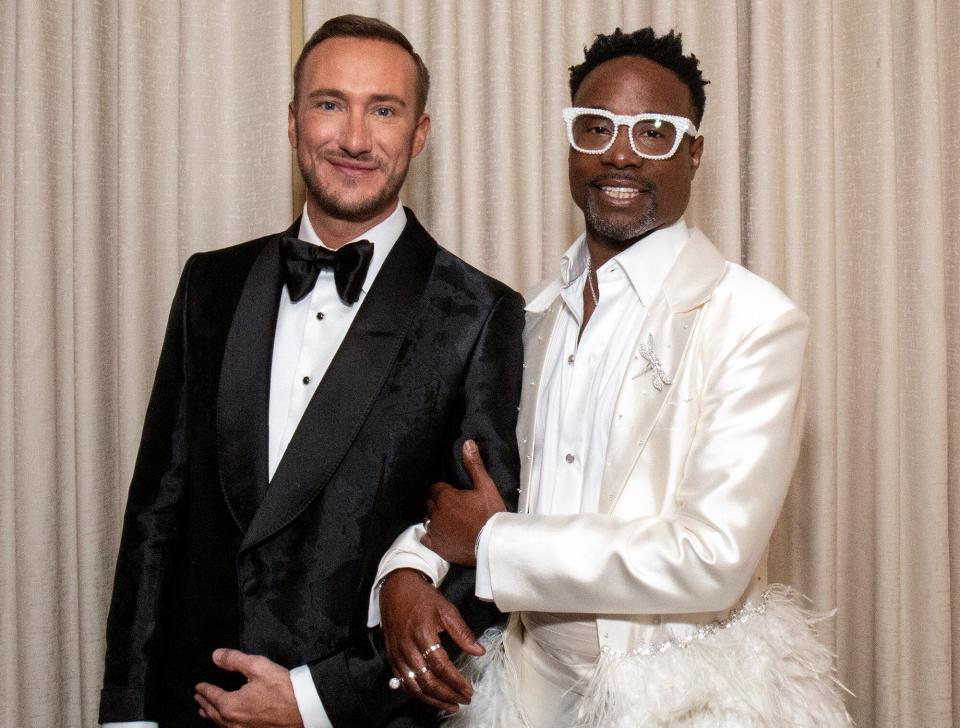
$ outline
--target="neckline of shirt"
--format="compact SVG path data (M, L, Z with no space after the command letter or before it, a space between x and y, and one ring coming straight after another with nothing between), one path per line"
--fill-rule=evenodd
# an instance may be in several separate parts
M368 230L358 235L349 242L354 242L360 240L367 240L374 244L373 252L363 288L364 293L367 292L383 263L402 233L407 221L406 215L399 200L396 207L388 217ZM303 241L329 249L318 236L314 229L305 202L298 237Z
M618 268L622 270L643 304L649 306L659 291L677 256L689 237L689 229L682 217L670 226L656 230L609 260L598 271L598 285L602 286L604 277ZM581 234L564 254L560 263L561 285L565 289L577 284L584 285L589 252L586 243L585 234Z

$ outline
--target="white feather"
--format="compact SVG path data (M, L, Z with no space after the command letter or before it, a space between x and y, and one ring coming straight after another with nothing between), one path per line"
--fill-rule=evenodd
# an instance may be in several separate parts
M812 612L801 604L802 597L791 588L777 585L767 591L763 613L753 613L687 645L652 655L601 653L586 685L576 725L586 728L782 728L845 728L852 725L839 693L843 687L835 677L834 656L817 638L816 625L832 615ZM523 724L517 708L517 677L505 658L500 631L489 630L482 639L487 650L485 657L467 659L461 665L475 686L472 702L449 720L449 726L515 728Z

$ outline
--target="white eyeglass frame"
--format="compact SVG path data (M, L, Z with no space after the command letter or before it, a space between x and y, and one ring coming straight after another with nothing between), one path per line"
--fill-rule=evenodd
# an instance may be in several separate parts
M644 159L657 160L668 159L676 153L684 134L688 134L695 138L698 134L697 128L689 118L653 112L634 115L618 115L604 109L584 107L570 107L563 110L563 118L566 123L568 141L573 149L582 153L599 155L605 153L613 146L621 126L626 126L631 148L636 155ZM635 124L641 121L656 121L659 120L668 121L680 132L676 135L671 150L665 154L653 155L642 152L637 148L632 132ZM574 139L573 125L576 118L584 113L606 118L614 124L614 131L605 147L598 149L585 149L578 146Z

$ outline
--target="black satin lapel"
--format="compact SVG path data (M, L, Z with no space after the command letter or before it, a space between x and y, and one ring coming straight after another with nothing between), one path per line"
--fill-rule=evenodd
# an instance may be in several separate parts
M280 463L261 506L257 511L244 540L243 548L248 548L274 533L297 517L331 478L357 435L386 380L393 366L407 332L421 306L420 301L432 271L437 246L408 209L408 223L385 262L305 412Z
M226 342L218 394L217 428L218 454L222 488L231 513L241 529L246 531L267 489L268 479L268 432L270 375L272 364L272 351L279 302L283 281L277 242L272 240L264 248L251 268L236 308ZM298 220L291 228L295 236L299 229Z

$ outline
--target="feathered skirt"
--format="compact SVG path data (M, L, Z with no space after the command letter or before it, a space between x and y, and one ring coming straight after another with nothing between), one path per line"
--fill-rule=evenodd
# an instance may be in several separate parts
M746 604L723 621L705 625L686 637L624 653L603 650L577 673L581 678L566 688L557 687L548 724L552 728L561 724L583 728L768 728L830 728L853 725L840 697L842 687L835 677L834 655L817 640L816 626L830 615L815 614L801 606L801 596L786 586L771 586L756 605ZM487 651L483 657L466 659L459 665L475 687L472 702L444 724L450 728L547 728L543 718L531 718L528 688L520 677L524 670L506 654L503 631L490 629L480 638ZM549 701L541 692L534 699Z

